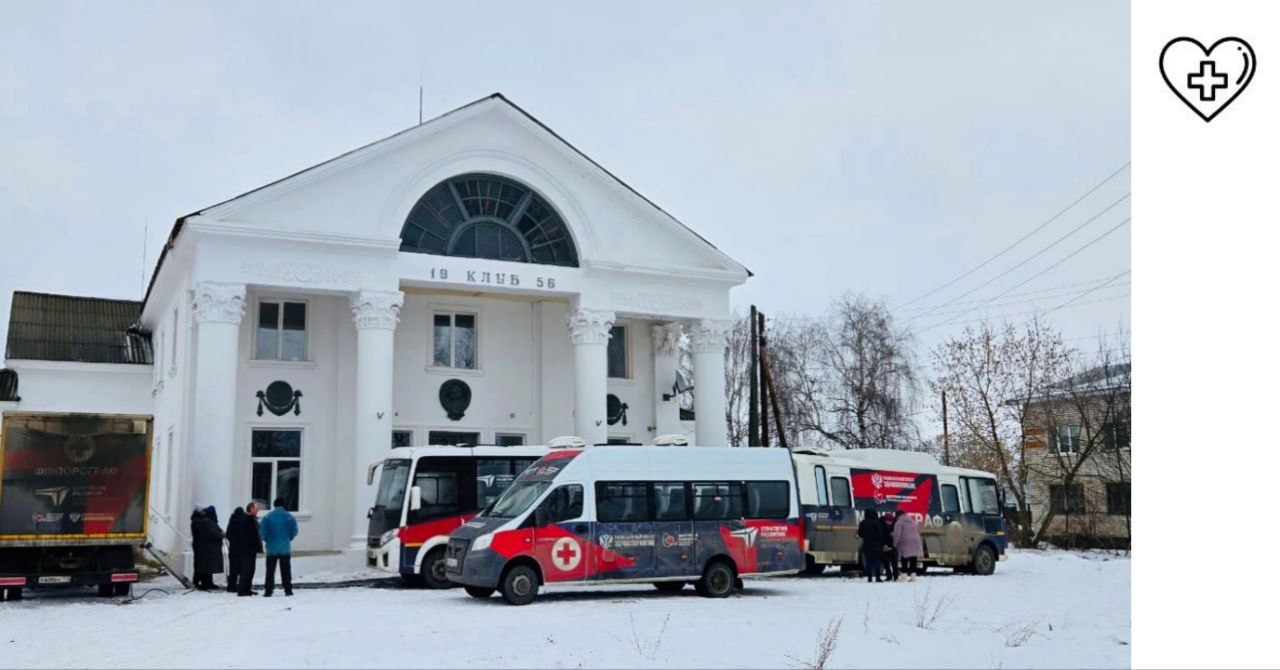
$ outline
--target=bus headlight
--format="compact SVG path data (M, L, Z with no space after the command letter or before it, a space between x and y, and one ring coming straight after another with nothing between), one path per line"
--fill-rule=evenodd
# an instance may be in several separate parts
M379 545L384 546L393 540L397 535L399 529L394 529L385 532L381 535Z
M493 537L492 532L475 538L472 543L470 549L473 551L483 550L489 548Z

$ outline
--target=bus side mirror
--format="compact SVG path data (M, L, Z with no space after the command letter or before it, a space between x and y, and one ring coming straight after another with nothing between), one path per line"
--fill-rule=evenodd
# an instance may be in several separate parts
M416 511L420 510L422 506L421 489L419 486L414 486L410 488L410 496L409 507L410 511Z

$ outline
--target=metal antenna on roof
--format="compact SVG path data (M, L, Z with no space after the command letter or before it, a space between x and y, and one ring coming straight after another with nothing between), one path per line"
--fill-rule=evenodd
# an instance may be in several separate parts
M140 284L140 294L145 299L146 285L146 267L147 245L147 240L149 233L149 217L144 219L144 236L142 248L142 258Z

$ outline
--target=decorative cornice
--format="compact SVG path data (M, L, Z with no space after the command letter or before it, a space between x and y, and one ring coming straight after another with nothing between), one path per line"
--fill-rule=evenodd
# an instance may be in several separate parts
M723 352L725 348L728 334L732 327L732 322L728 320L710 319L704 319L692 322L689 334L692 353L710 353Z
M404 301L404 293L399 291L361 291L352 295L351 300L352 317L357 329L379 329L394 330L399 320L399 313Z
M655 357L674 357L678 355L680 342L682 335L682 330L679 323L656 324L652 328L653 349Z
M570 333L570 339L573 344L607 344L616 316L612 311L583 308L572 309L567 315L566 323Z
M211 282L199 282L191 293L191 301L194 319L197 323L212 322L224 322L238 325L243 317L245 304L245 285L237 283Z

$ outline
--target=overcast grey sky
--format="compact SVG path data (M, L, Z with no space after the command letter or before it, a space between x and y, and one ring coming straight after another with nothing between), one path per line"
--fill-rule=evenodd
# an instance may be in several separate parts
M5 324L13 289L134 298L141 296L144 227L149 223L147 273L174 219L416 123L420 71L428 118L499 90L603 165L753 270L757 276L733 294L737 303L779 312L818 313L836 293L858 290L900 305L964 273L1035 228L1130 159L1129 3L1110 1L1065 3L845 2L834 3L658 2L290 3L6 3L0 39L0 314ZM953 318L957 323L921 333L921 350L974 318L1054 308L1091 286L1047 290L1113 276L1129 269L1129 225L1026 284L980 311L957 314L953 305L916 321L921 327ZM1010 269L1129 192L1127 170L1070 212L964 281L912 306L941 304ZM1087 337L1129 321L1126 276L1050 316L1070 338ZM980 302L995 297L1098 237L1129 216L1127 200L1037 258L963 299Z

